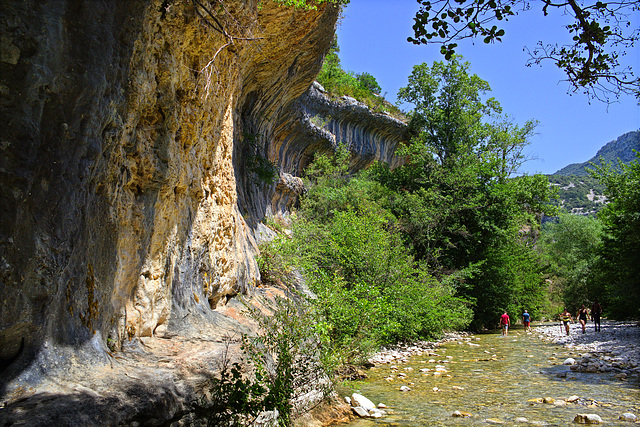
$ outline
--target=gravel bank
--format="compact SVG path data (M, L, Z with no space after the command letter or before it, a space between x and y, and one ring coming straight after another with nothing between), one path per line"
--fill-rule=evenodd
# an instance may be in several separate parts
M442 344L453 341L462 340L471 340L471 334L464 332L446 333L443 339L434 342L424 341L420 341L410 344L400 344L391 348L383 348L368 360L371 365L377 365L393 363L397 362L402 363L407 363L412 356L431 355L436 355L435 352Z
M570 336L566 335L563 327L558 323L551 325L536 326L532 328L535 333L540 334L543 338L562 345L580 354L581 358L572 362L567 360L567 364L572 364L571 369L575 371L586 372L614 372L622 377L631 376L638 376L640 372L640 324L636 322L618 322L602 320L601 332L595 332L592 322L588 323L586 333L582 333L580 323L574 323L570 324Z

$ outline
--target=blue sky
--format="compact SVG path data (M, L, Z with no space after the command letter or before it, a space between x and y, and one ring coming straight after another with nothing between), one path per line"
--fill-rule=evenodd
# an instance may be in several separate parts
M537 119L540 124L526 151L528 156L536 158L522 165L521 172L532 173L552 173L569 164L587 161L605 144L630 131L640 129L640 110L634 98L628 97L608 106L578 93L569 95L563 72L550 62L539 66L525 67L529 55L522 48L535 46L538 40L553 42L567 38L562 15L544 17L533 1L534 7L531 11L509 19L504 26L506 32L502 43L486 45L480 40L460 42L457 50L471 65L471 72L488 81L492 89L490 94L500 102L504 113L513 118L516 123L522 124L529 119ZM443 61L437 45L417 46L405 41L412 33L413 18L419 6L415 0L351 0L345 9L337 30L340 53L343 68L357 73L368 72L376 78L388 100L395 102L398 89L406 85L413 66L424 62ZM640 71L640 46L628 53L626 59L638 75Z

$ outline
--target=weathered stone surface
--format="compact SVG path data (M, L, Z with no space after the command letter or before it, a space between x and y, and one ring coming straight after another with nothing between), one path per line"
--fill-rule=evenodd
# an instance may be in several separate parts
M368 411L364 408L360 406L354 406L356 407L352 407L353 412L358 416L364 418L369 417L370 415Z
M99 422L90 414L105 413L100 423L117 424L143 419L157 424L194 417L197 397L221 357L225 335L251 331L235 296L241 294L258 301L268 290L254 288L260 278L255 260L256 240L264 216L288 210L302 190L296 174L323 143L297 140L293 119L303 119L309 107L297 99L310 87L333 36L338 10L326 4L313 11L294 10L266 2L227 0L217 17L232 40L203 21L207 14L192 1L134 0L123 2L78 2L63 0L4 2L0 19L2 75L0 95L0 215L0 395L3 406L1 424L37 422L48 414L61 420L74 417L84 426ZM355 167L375 159L389 160L397 138L387 144L378 132L372 143L362 132L350 139ZM276 164L281 176L277 184L262 182L251 161L258 156ZM358 121L367 115L359 109Z
M387 114L373 113L369 108L352 99L331 100L324 94L321 86L315 82L304 95L297 100L294 111L298 118L289 122L293 129L287 132L279 148L280 159L286 159L285 170L299 173L309 162L316 151L329 152L340 144L344 145L353 153L350 165L352 170L358 170L378 160L396 165L401 161L394 155L397 144L408 139L408 129L406 123ZM300 140L309 143L300 150Z
M3 71L0 86L0 217L0 403L5 405L0 424L25 422L27 413L38 419L54 407L61 420L78 412L105 412L104 423L119 424L149 417L155 423L193 419L201 392L221 357L227 336L252 330L235 296L243 295L256 304L278 291L255 287L261 281L255 258L258 242L271 236L262 220L268 215L285 217L304 189L298 174L318 151L327 151L343 142L352 153L351 168L355 170L377 160L398 164L393 150L406 136L406 124L383 114L375 114L353 100L329 100L313 82L333 36L338 9L326 4L310 11L279 7L273 2L226 0L216 16L225 31L216 31L205 21L208 14L192 0L134 0L123 2L77 2L68 0L8 1L2 6L0 56ZM276 164L277 182L265 182L256 168L256 158Z
M630 421L634 422L637 420L637 416L635 414L631 413L624 413L619 416L620 421L621 420L626 421Z
M352 406L359 406L364 408L365 410L370 411L376 409L376 405L370 400L364 396L360 394L356 393L353 393L351 397L352 402Z
M603 422L603 421L599 415L595 414L579 414L574 418L574 422L582 424L599 424Z

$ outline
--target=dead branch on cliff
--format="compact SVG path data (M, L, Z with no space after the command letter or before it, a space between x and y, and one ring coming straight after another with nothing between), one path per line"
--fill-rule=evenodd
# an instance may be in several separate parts
M230 33L218 17L214 14L210 8L206 6L199 0L192 0L197 14L206 25L222 35L227 39L226 43L219 47L212 57L203 68L199 71L199 75L204 77L205 100L214 88L214 81L216 90L220 85L220 72L216 65L216 59L224 49L235 45L236 41L254 41L263 39L264 37L254 36L249 24L241 24L227 8L222 0L215 0L232 22L232 26L240 33L248 33L248 36L237 36ZM254 25L258 22L254 19Z

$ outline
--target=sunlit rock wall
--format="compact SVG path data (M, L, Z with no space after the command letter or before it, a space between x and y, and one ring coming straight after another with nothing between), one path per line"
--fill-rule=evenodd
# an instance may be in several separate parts
M0 375L15 376L37 357L43 373L57 362L55 347L107 345L116 351L128 338L214 335L242 327L242 319L224 314L227 303L237 295L251 295L259 278L256 241L265 235L264 216L288 213L304 189L299 174L318 152L327 152L344 143L352 153L351 168L355 171L378 159L395 165L394 149L406 136L406 125L390 116L373 113L353 99L330 100L313 82L334 34L338 8L326 4L315 10L293 10L269 1L132 0L128 1L12 0L3 3L1 16L0 145ZM259 168L275 164L275 182L262 178Z
M1 50L0 119L2 123L0 173L0 358L4 368L19 357L30 358L46 339L59 344L80 344L99 332L115 348L127 337L192 333L194 329L218 324L216 310L238 293L249 293L259 274L254 258L257 248L243 214L255 216L259 208L248 206L254 200L267 200L274 187L245 175L245 156L266 156L275 133L299 96L311 85L333 36L338 10L326 5L310 11L281 7L271 1L248 1L134 0L121 2L48 0L50 1L3 1Z
M394 154L400 143L408 140L408 128L406 122L385 113L372 112L366 105L348 97L331 99L320 84L315 83L295 102L292 109L288 111L289 119L284 121L275 131L274 143L269 146L269 154L278 162L282 173L274 195L266 211L274 215L283 215L293 206L297 196L302 192L302 181L298 177L318 153L331 153L341 144L351 152L350 170L354 172L365 168L377 160L395 167L403 160Z

